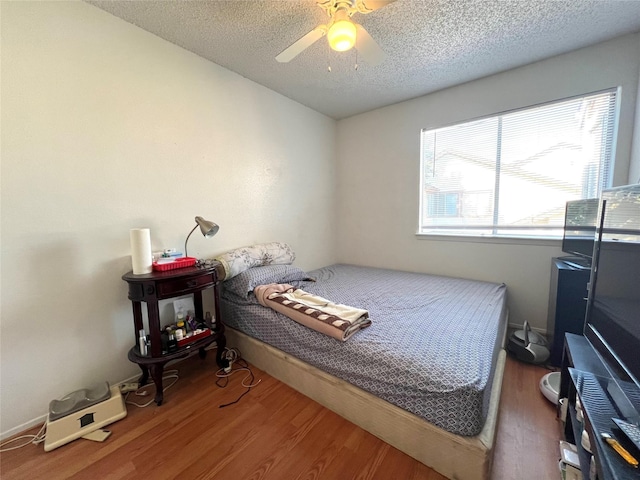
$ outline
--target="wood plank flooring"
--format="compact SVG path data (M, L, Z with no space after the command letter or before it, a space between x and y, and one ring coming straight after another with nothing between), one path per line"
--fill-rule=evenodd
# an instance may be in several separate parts
M262 381L237 403L222 409L218 406L235 401L245 390L241 384L245 373L239 372L232 376L226 389L215 386L215 357L210 353L204 361L195 356L169 367L180 370L180 380L165 393L165 404L140 408L128 405L128 417L105 427L113 433L103 444L80 439L45 454L42 445L33 445L0 454L0 475L3 480L24 479L213 479L220 480L359 479L446 480L444 477L254 367L254 375ZM539 393L538 382L547 370L508 359L504 378L492 475L493 480L560 479L558 469L560 426L555 417L555 408ZM151 397L136 397L136 402L143 403Z

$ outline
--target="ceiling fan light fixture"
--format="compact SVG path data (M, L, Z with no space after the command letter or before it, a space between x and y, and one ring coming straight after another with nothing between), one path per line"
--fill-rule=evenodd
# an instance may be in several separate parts
M343 19L337 21L332 24L327 33L328 43L333 50L341 52L352 49L356 42L356 27L350 19Z
M328 44L333 51L343 52L349 50L357 45L357 49L361 57L371 66L378 65L384 58L385 54L368 32L360 24L354 23L351 19L352 15L359 13L370 13L396 0L321 0L317 3L329 16L328 24L319 25L292 44L275 57L277 62L286 63L290 61L321 38L327 36Z

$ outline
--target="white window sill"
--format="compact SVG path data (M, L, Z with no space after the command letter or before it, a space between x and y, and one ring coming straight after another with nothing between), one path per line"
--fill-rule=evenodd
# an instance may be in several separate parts
M548 246L560 247L562 243L562 237L540 237L518 236L509 236L503 235L499 236L483 235L472 235L468 234L462 235L430 233L416 233L416 239L423 240L452 242L475 243L504 244L523 245Z

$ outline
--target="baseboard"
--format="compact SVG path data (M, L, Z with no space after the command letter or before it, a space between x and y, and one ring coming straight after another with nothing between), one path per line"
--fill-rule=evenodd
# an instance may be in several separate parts
M27 422L10 429L5 432L0 433L0 441L3 441L37 426L41 426L46 420L47 414L35 418Z

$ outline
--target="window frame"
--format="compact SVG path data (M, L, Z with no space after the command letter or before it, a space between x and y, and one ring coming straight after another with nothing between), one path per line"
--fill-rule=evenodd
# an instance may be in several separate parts
M548 227L549 235L531 235L499 233L495 230L503 231L511 229L520 231L533 230L546 230L537 226L473 225L461 226L441 225L425 227L422 224L424 203L423 199L425 167L423 151L423 132L444 129L468 123L476 122L537 108L608 93L615 95L613 109L610 160L606 166L605 182L601 190L612 187L615 167L621 104L621 86L617 86L555 99L453 122L438 126L420 128L418 196L418 223L415 235L420 238L430 238L444 240L472 241L485 240L494 243L523 243L535 245L543 245L558 244L562 239L562 227ZM483 233L478 230L492 230L492 233ZM440 216L437 218L447 218L447 216ZM555 229L558 233L554 234Z

